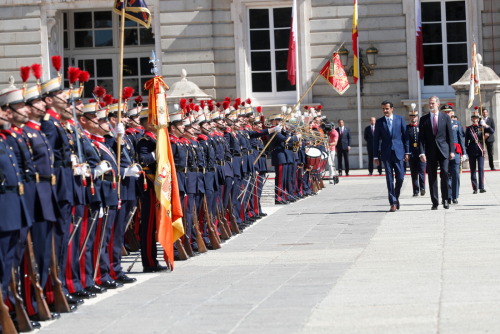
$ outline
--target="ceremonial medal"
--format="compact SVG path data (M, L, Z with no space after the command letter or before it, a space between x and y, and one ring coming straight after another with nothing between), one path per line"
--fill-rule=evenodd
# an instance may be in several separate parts
M51 185L55 186L56 184L56 175L52 174L51 177Z
M417 143L413 143L413 147L417 147Z

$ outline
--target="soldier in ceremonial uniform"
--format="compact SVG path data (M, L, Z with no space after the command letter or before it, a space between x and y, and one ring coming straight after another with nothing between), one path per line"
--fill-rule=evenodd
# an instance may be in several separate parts
M94 244L101 242L96 237L97 225L97 221L104 216L103 201L101 191L103 181L101 177L104 173L109 172L111 168L108 163L101 161L101 156L96 144L92 141L93 133L97 133L99 126L97 112L100 108L98 101L83 106L82 115L79 116L79 122L84 131L81 137L83 145L83 149L86 161L90 170L90 175L86 178L88 186L86 189L86 204L80 229L79 248L80 279L83 286L88 293L102 293L108 290L104 287L98 286L94 279L95 262L94 253Z
M154 180L156 172L156 129L148 123L148 109L142 109L140 116L140 124L145 128L144 136L139 139L136 149L139 163L142 167L146 175L148 185L142 196L140 233L141 255L142 263L144 272L155 272L169 270L166 266L160 265L157 259L156 232L156 198L154 186Z
M410 149L408 162L411 174L413 194L414 197L421 195L421 196L425 196L425 171L426 163L421 161L419 155L419 136L418 117L418 113L415 109L409 112L410 123L406 127L406 134Z
M449 193L450 197L448 200L449 203L458 204L459 191L460 187L460 176L461 162L466 155L465 153L464 130L460 122L451 116L454 116L453 105L449 103L441 107L441 111L449 115L451 119L452 129L452 134L453 132L455 150L454 151L455 155L453 159L450 159L449 166Z
M8 288L15 259L18 249L21 230L26 230L31 223L31 218L25 200L25 193L22 176L16 156L7 142L3 130L8 130L10 127L9 119L11 118L12 108L24 108L24 98L22 93L22 89L12 87L14 81L11 81L12 86L0 91L0 129L3 131L0 134L0 209L2 213L0 220L0 281L3 297L8 296Z
M470 163L471 181L473 190L473 194L477 194L479 188L479 193L485 193L484 184L484 159L485 155L484 138L484 133L494 133L494 130L486 125L484 121L480 124L480 117L478 113L473 113L471 116L472 125L468 126L465 133L465 144L466 150Z
M137 179L140 175L141 167L134 161L134 157L131 145L125 136L125 128L123 123L117 123L117 118L118 108L120 107L123 113L126 113L126 105L122 103L121 106L117 103L109 106L109 112L108 116L115 129L116 134L121 136L121 144L117 143L117 138L108 134L105 136L107 145L114 150L116 155L118 152L118 146L121 145L120 164L120 190L119 194L121 206L117 211L116 218L111 232L111 236L109 248L110 266L110 275L112 279L119 283L126 284L133 283L137 280L125 274L121 265L122 249L124 243L125 231L126 226L137 206ZM127 122L127 117L123 117L121 122Z
M264 144L261 137L255 137L250 140L252 149L254 150L257 156L261 155L255 164L255 168L257 175L254 187L254 197L257 203L255 203L255 211L258 216L263 217L268 215L262 211L260 198L261 199L265 179L268 172L266 159L268 154L264 153L260 155L264 148ZM263 125L260 119L254 120L252 125L253 131L258 132L263 131L262 127Z

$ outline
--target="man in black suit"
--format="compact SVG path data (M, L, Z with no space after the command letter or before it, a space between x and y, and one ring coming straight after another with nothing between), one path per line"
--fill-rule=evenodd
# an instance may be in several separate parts
M429 187L432 203L432 210L437 210L439 202L439 196L437 182L437 170L439 165L440 171L440 181L442 202L445 209L449 209L448 197L449 199L448 176L449 159L454 159L454 143L451 120L449 116L444 113L439 111L440 102L438 97L434 96L429 98L429 114L422 116L419 126L419 141L420 157L421 161L427 163L427 170L429 183Z
M375 131L376 118L371 116L370 121L370 125L367 126L364 131L364 139L366 142L368 154L368 167L369 175L372 175L374 167L373 166L374 155L373 144L373 135ZM380 176L382 173L382 164L378 164L377 169Z
M345 162L345 173L347 177L349 174L349 160L348 153L350 150L350 140L351 142L350 133L350 129L344 126L344 120L340 119L338 122L339 127L336 129L339 134L338 142L336 148L337 153L338 167L339 175L342 175L343 161Z
M495 140L494 135L493 133L485 133L485 142L488 156L489 164L491 170L496 170L494 166L494 161L493 163L494 158L493 151L493 145ZM483 108L483 120L486 125L491 128L495 131L495 124L494 120L490 117L489 116L489 111L485 108Z

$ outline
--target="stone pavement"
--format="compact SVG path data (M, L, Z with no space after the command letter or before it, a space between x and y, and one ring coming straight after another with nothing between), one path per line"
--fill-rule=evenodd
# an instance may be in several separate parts
M487 193L472 195L468 174L462 174L462 193L457 204L446 210L430 211L431 203L429 196L413 198L408 175L400 198L401 210L390 214L384 177L355 177L365 171L353 172L351 177L342 177L338 185L329 185L317 195L287 206L265 208L269 215L224 244L222 248L176 264L175 270L170 273L142 274L139 260L131 274L138 282L86 302L73 314L64 314L59 320L44 324L39 333L340 333L451 333L500 333L500 177L500 172L486 172ZM126 269L135 256L129 256L124 264Z

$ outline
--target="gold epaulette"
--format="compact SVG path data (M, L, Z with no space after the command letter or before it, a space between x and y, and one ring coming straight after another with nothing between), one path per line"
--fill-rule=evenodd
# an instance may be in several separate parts
M44 121L48 121L50 118L51 117L50 114L46 113L43 118Z

